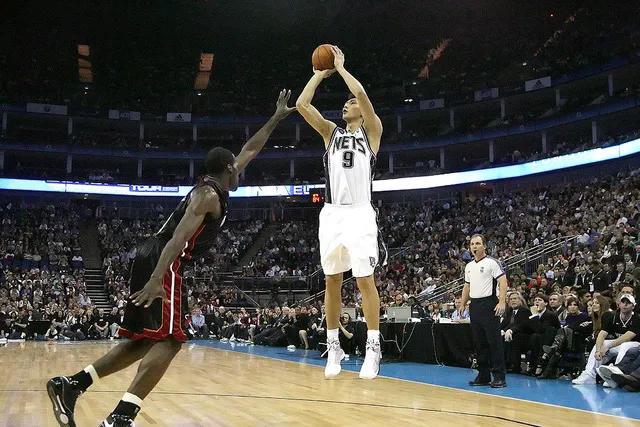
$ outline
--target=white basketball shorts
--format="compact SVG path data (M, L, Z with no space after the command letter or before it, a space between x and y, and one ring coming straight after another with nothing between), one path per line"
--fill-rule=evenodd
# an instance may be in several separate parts
M325 275L329 275L341 273L351 269L354 277L366 277L372 275L379 259L378 244L378 230L375 211L370 203L354 205L341 205L325 204L321 211L319 219L319 240L321 263Z

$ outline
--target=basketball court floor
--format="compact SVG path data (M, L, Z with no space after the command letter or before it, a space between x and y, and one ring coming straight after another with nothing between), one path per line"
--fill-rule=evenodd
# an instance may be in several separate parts
M597 386L571 386L567 380L539 381L528 377L508 376L509 385L506 389L472 388L465 384L475 376L469 369L410 363L387 363L382 365L380 378L369 381L360 380L357 375L361 361L352 359L343 362L344 371L334 380L325 380L323 373L324 361L317 352L263 347L213 341L195 341L185 345L164 378L146 400L136 422L138 426L322 426L330 425L351 426L449 425L462 426L640 426L639 395L621 390L610 390ZM0 349L0 426L57 426L45 389L46 380L55 375L75 373L105 353L115 342L10 343ZM134 375L136 367L131 367L121 373L103 378L79 399L76 409L77 426L98 426L122 396Z

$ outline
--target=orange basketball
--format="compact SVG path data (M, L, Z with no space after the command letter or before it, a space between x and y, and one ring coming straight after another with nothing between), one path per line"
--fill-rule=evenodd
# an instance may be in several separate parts
M314 51L312 57L312 62L313 66L316 70L321 71L335 68L334 67L334 55L332 49L332 45L328 44L324 44L317 47Z

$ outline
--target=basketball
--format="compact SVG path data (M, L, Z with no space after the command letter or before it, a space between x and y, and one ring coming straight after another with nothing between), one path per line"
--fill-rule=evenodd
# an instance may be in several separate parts
M324 44L317 47L314 51L312 57L312 63L315 70L321 71L335 68L334 67L334 55L332 49L332 45L328 44Z

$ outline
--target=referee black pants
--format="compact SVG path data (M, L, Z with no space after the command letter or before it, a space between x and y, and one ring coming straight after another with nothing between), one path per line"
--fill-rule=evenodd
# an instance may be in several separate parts
M489 296L491 297L472 299L470 307L470 320L474 344L476 352L480 380L490 380L492 373L494 380L504 380L506 373L503 345L500 324L500 318L495 315L494 311L497 301L497 297Z

